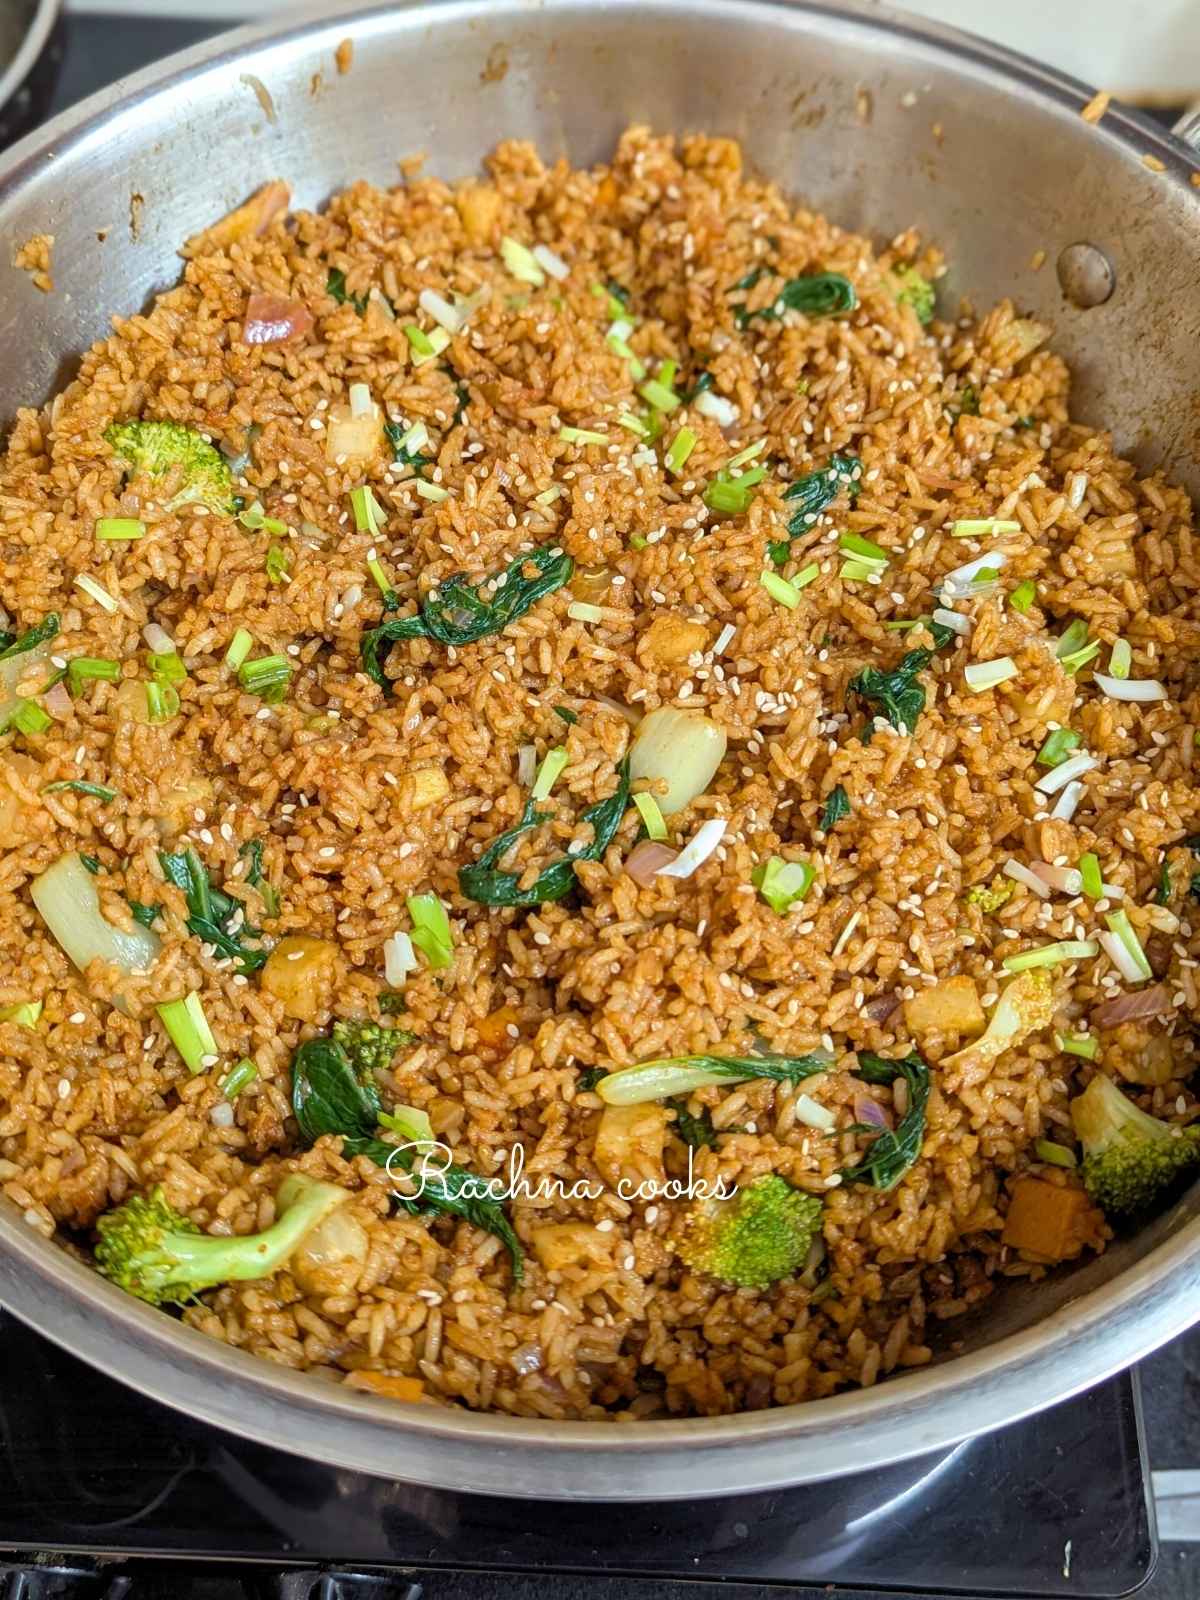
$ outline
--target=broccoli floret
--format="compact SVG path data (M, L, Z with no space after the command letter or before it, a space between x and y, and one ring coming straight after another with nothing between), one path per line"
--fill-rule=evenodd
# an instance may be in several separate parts
M347 1020L334 1023L331 1033L333 1039L345 1052L360 1082L375 1072L389 1067L397 1049L402 1045L413 1042L415 1035L405 1030L395 1029L367 1020Z
M1135 1213L1151 1205L1179 1174L1200 1160L1200 1126L1178 1127L1144 1112L1107 1077L1098 1073L1070 1106L1074 1127L1083 1147L1082 1177L1087 1191L1108 1214Z
M296 1173L285 1178L276 1195L277 1221L261 1233L239 1236L208 1236L166 1202L161 1188L133 1197L98 1220L95 1259L100 1272L127 1292L154 1305L187 1304L201 1291L228 1282L266 1278L281 1268L307 1235L333 1210L351 1197L346 1190Z
M966 892L965 898L968 903L978 906L984 914L993 914L1008 902L1015 890L1015 882L997 877L991 885L979 884L974 886Z
M935 313L935 290L933 284L912 266L902 266L887 273L888 288L899 305L907 304L912 307L920 323L925 327L932 321Z
M688 1212L674 1246L678 1254L691 1269L742 1287L760 1288L800 1271L819 1230L823 1206L819 1199L793 1187L776 1175L767 1175L727 1199L696 1202Z
M163 421L129 421L110 425L104 432L104 439L127 465L131 473L159 477L170 476L180 486L165 506L170 512L190 503L203 504L217 514L232 515L234 511L232 472L228 463L216 447L194 430L178 423Z

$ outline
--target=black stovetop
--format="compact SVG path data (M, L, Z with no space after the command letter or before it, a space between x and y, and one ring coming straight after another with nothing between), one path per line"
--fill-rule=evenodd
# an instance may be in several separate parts
M1001 1432L913 1462L823 1485L769 1494L655 1506L540 1505L458 1495L307 1463L189 1421L131 1393L0 1314L0 1600L193 1600L260 1596L283 1600L414 1600L417 1583L432 1595L525 1591L543 1596L654 1596L666 1580L737 1582L742 1596L825 1586L858 1594L1118 1597L1138 1587L1154 1565L1156 1542L1136 1377L1122 1375L1079 1399ZM217 31L210 23L172 19L172 0L161 0L159 17L67 16L19 108L26 126L129 71ZM0 117L0 143L24 129Z
M1082 1398L987 1437L869 1474L782 1492L652 1506L539 1505L439 1491L309 1463L176 1416L66 1355L10 1318L0 1316L0 1550L46 1550L87 1555L182 1557L345 1571L372 1568L647 1576L866 1589L900 1586L904 1592L1105 1597L1127 1594L1152 1568L1155 1541L1134 1381L1124 1375Z

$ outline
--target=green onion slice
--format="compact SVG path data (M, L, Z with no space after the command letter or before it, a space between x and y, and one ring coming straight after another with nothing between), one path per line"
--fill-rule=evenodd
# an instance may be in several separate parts
M1102 872L1098 858L1094 853L1088 852L1081 855L1077 864L1082 880L1081 887L1084 895L1092 899L1100 899L1103 894Z
M1003 962L1004 968L1012 974L1043 967L1052 967L1072 961L1097 956L1099 949L1098 942L1091 940L1076 941L1061 941L1005 958Z
M191 1073L196 1076L215 1063L219 1050L197 992L193 991L183 998L157 1005L156 1010L171 1040Z
M643 821L648 838L653 841L664 841L668 836L668 829L657 801L653 795L645 792L633 795L633 802Z
M1063 728L1051 730L1035 758L1037 764L1050 768L1054 768L1061 764L1082 742L1082 735L1074 730Z
M407 897L407 907L414 926L410 936L413 945L425 955L432 970L448 968L452 963L453 937L446 909L438 897L431 892Z
M751 881L762 897L778 915L783 915L794 904L805 898L817 876L815 870L808 861L788 862L777 856L773 856L759 864L752 870Z
M142 538L147 532L146 524L142 520L134 518L99 518L95 524L95 534L98 539L108 541L130 541Z
M531 798L535 801L545 800L549 795L557 779L568 764L569 757L565 747L555 747L548 752L538 769L531 792Z
M235 632L225 655L225 663L231 670L236 671L242 666L253 644L253 638L250 632L243 628L238 628Z
M232 1101L245 1089L259 1077L259 1070L255 1062L249 1058L243 1058L230 1071L221 1085L221 1092L226 1100Z

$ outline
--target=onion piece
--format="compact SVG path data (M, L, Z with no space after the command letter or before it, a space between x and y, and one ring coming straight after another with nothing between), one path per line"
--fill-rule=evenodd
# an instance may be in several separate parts
M404 985L408 974L419 966L410 937L407 932L399 931L384 942L383 951L386 981L392 987L401 989Z
M1108 1029L1128 1021L1144 1019L1166 1013L1174 1009L1169 988L1165 984L1159 983L1149 988L1130 994L1124 994L1104 1002L1092 1012L1089 1019L1092 1026L1101 1029Z
M119 602L97 581L86 574L78 574L73 581L78 587L91 598L95 600L103 609L111 614L117 613L119 609Z
M738 421L738 408L728 399L707 389L698 394L692 404L696 411L714 421L722 428L732 427Z
M437 323L453 336L461 332L468 319L461 309L453 305L434 290L426 288L420 291L418 303Z
M1032 872L1052 889L1056 889L1071 895L1078 895L1082 889L1082 874L1078 869L1058 866L1039 861L1032 864Z
M1050 814L1053 819L1071 821L1085 792L1085 786L1077 780L1066 785Z
M875 997L863 1006L862 1011L869 1019L881 1023L885 1022L904 1004L901 995L895 990Z
M836 1115L804 1092L795 1097L794 1108L796 1120L807 1126L823 1132L830 1132L836 1125Z
M984 569L1001 569L1008 559L1005 552L997 550L985 553L946 574L941 584L962 592L958 597L965 597L972 592L971 586L977 574Z
M727 737L724 728L699 711L682 710L672 707L658 707L642 720L630 751L630 775L633 780L665 780L666 792L654 795L665 817L679 811L705 792L726 753Z
M1002 872L1011 879L1023 885L1039 898L1044 900L1050 898L1051 888L1036 872L1011 858L1003 864Z
M149 969L157 958L162 943L157 934L135 922L128 932L111 925L102 915L94 878L74 851L63 856L32 881L30 892L33 902L60 946L81 972L97 957L129 974Z
M552 277L559 281L564 281L569 277L570 269L566 262L547 245L539 243L533 247L532 254L541 267Z
M893 1124L885 1108L874 1098L864 1093L855 1094L853 1102L853 1111L856 1123L866 1126L876 1127L882 1130L890 1130Z
M649 887L660 870L677 859L678 852L662 842L646 839L637 844L626 859L623 868L624 872L642 887Z
M1112 932L1097 932L1097 938L1115 967L1128 982L1140 983L1145 981L1145 975L1135 957L1118 935Z
M1019 670L1011 657L1006 656L987 661L970 663L964 670L964 680L968 688L975 692L981 692L994 687L1017 676Z
M841 954L862 917L863 913L861 909L852 913L836 939L830 954L835 957Z
M1093 681L1107 697L1117 701L1149 703L1168 699L1167 688L1157 679L1122 679L1093 671Z
M723 819L710 819L701 825L697 832L673 861L659 868L655 875L684 879L688 878L716 851L726 830L727 822Z
M64 682L58 682L42 696L42 704L46 712L57 720L61 721L71 716L73 709L73 702Z
M142 631L143 637L149 649L156 653L165 655L176 653L177 647L171 636L156 622L151 621L144 626Z
M313 314L299 300L270 293L256 292L249 297L241 334L242 342L248 345L265 345L288 342L309 335L314 325Z
M1071 782L1079 778L1085 773L1099 766L1098 758L1085 753L1070 757L1043 775L1034 785L1035 789L1044 794L1054 794Z
M974 624L972 619L961 614L942 608L936 608L932 614L932 620L961 636L969 635L973 628Z

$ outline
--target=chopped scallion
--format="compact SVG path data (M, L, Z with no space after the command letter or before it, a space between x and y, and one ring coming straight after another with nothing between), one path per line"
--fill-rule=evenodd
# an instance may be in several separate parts
M555 747L546 754L538 770L531 791L531 798L535 801L545 800L549 795L557 779L568 764L568 753L564 747Z
M628 411L624 411L618 414L616 420L619 425L641 438L649 438L651 431L644 421L638 418Z
M233 636L224 658L225 663L231 670L236 671L241 668L253 644L253 638L250 632L243 628L238 628Z
M1003 966L1011 974L1039 968L1056 966L1071 961L1094 957L1100 948L1094 940L1058 941L1004 959Z
M653 408L661 412L668 413L681 405L681 397L659 379L651 379L642 384L638 392Z
M1037 1139L1034 1146L1035 1152L1043 1162L1063 1168L1075 1168L1078 1163L1076 1154L1071 1149L1056 1142L1046 1139Z
M147 719L157 726L170 721L179 714L180 706L179 694L172 684L149 681L145 686Z
M732 472L753 460L767 449L768 441L765 437L746 447L729 460L726 470Z
M110 541L137 540L144 536L147 530L145 523L137 518L99 518L95 524L95 534L98 539Z
M382 531L384 524L384 513L375 498L372 488L367 484L354 488L350 493L351 506L357 531L377 535Z
M264 565L267 578L271 583L282 583L288 581L289 577L286 548L281 544L273 542L269 547Z
M450 492L441 485L430 482L424 479L417 479L415 485L418 496L431 502L438 503L448 498Z
M607 435L595 430L584 429L571 426L564 426L559 429L559 437L568 443L591 444L605 444L609 443Z
M793 589L799 591L816 580L820 571L819 564L815 561L810 563L794 575L789 581Z
M385 599L391 597L394 592L386 571L376 556L372 555L368 558L366 565L369 572Z
M659 805L654 795L644 792L633 795L633 803L641 816L648 838L653 841L662 841L668 837L668 830Z
M879 580L884 569L876 563L855 559L846 559L839 570L839 578L853 582Z
M1060 657L1060 663L1064 671L1069 675L1074 675L1085 665L1099 654L1102 645L1097 641L1093 641L1084 647L1065 656Z
M51 793L67 791L74 792L87 797L95 798L107 803L117 798L117 791L107 786L83 780L72 779L54 782L43 786L41 793Z
M531 250L508 235L501 239L500 251L503 262L510 275L535 287L542 287L545 282L545 274Z
M1018 521L1001 519L967 519L954 521L951 528L952 536L956 538L983 537L996 534L1021 532L1021 525Z
M1093 1035L1055 1034L1055 1041L1058 1048L1066 1053L1092 1060L1097 1058L1099 1051L1099 1039Z
M973 663L964 668L964 679L968 687L975 692L981 692L994 687L1017 676L1018 669L1011 657L1001 657L990 661Z
M276 704L285 699L292 669L286 657L280 654L273 654L250 661L243 661L237 670L240 684L245 691L258 696L267 704Z
M773 856L753 868L751 881L762 897L778 915L783 915L794 904L805 898L816 877L815 869L807 861L789 862L777 856Z
M221 1085L221 1092L226 1100L232 1101L246 1088L258 1078L260 1072L255 1062L248 1058L243 1058L230 1071Z
M667 467L674 474L680 474L698 441L697 436L690 428L683 427L679 431L666 454L665 461Z
M34 1029L42 1014L44 1007L44 1001L21 1002L0 1009L0 1022L10 1022L27 1029Z
M880 570L887 565L890 558L889 553L878 545L854 533L846 532L839 536L839 549L867 565L877 566Z
M263 506L256 500L239 514L238 521L250 531L264 531L270 534L281 537L287 533L287 526L284 521L266 516Z
M573 601L567 607L567 616L573 620L589 623L600 623L603 619L603 612L601 608L591 603L580 601Z
M1035 758L1036 763L1047 768L1056 768L1082 743L1082 735L1074 730L1063 728L1056 728L1049 733Z
M1126 639L1120 638L1114 642L1111 653L1109 667L1110 676L1120 679L1128 679L1132 661L1132 652L1131 647Z
M53 724L53 720L34 699L20 699L18 703L9 713L5 725L5 729L13 729L27 736L36 736L46 732Z
M1153 970L1127 914L1123 909L1105 914L1105 921L1110 931L1120 943L1129 956L1129 963L1131 970L1135 968L1141 981L1154 977Z
M103 609L111 614L115 614L119 609L119 602L98 582L85 573L75 576L74 584L100 605Z
M799 593L793 585L775 572L765 571L760 575L759 582L765 591L775 600L789 609L795 609L799 602Z
M156 1005L156 1010L171 1040L191 1073L196 1076L214 1063L219 1051L197 992L192 991L184 998Z
M85 681L93 679L115 681L121 677L120 665L117 661L103 658L76 657L68 661L66 672L68 686L72 694L79 695Z
M444 906L434 893L426 893L407 897L407 907L413 922L411 943L425 955L431 968L438 970L449 967L452 962L453 938L448 916Z
M1020 613L1027 613L1038 596L1036 585L1032 580L1027 579L1018 584L1009 597L1012 608Z
M1103 894L1102 872L1098 858L1094 853L1088 852L1081 855L1077 864L1082 880L1081 885L1082 893L1089 898L1096 900L1101 898Z

